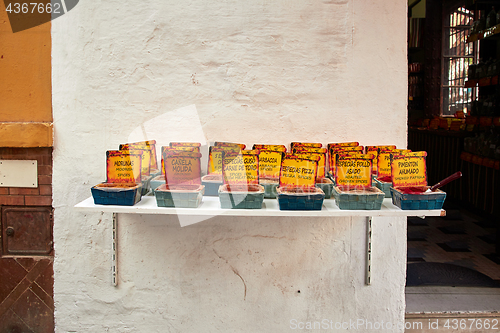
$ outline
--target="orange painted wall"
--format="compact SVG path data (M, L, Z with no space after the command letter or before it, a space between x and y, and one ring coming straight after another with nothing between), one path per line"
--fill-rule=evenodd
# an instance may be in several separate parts
M13 33L10 26L4 3L0 0L0 123L5 122L52 122L51 89L51 26L50 22L41 25L21 32Z

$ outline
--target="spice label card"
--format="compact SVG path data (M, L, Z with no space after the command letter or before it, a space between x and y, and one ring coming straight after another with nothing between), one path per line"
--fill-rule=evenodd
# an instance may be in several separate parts
M373 155L369 154L357 154L355 155L337 155L336 160L336 170L335 177L337 186L371 187L372 181L372 173Z
M162 146L162 155L163 157L163 152L168 151L179 151L194 152L199 153L196 148L197 147L179 146Z
M378 149L376 150L367 151L367 154L370 154L374 156L373 162L372 173L376 175L377 175L378 171L378 165L379 155L379 151Z
M286 154L281 165L280 182L280 186L285 187L314 187L315 185L316 176L319 158L311 156L307 158L303 157L295 156L291 154Z
M225 153L238 153L241 151L239 146L209 146L209 153L207 173L211 175L222 175L223 157Z
M373 174L377 175L378 173L378 156L381 151L385 151L397 149L395 145L380 145L378 146L366 146L366 153L368 154L372 154L374 155L373 166L373 171L372 169Z
M396 149L396 146L394 145L381 145L379 146L366 146L366 151L367 153L371 153L373 151L387 150L391 150Z
M126 153L136 155L141 155L142 157L141 166L142 164L141 173L142 176L146 176L150 175L150 171L151 161L150 162L151 156L150 151L146 149L136 149L132 148L130 149L126 149L120 150Z
M156 140L149 140L144 142L146 145L150 147L151 151L151 156L150 169L153 170L158 170L157 154L156 147Z
M122 151L106 151L107 161L107 183L134 183L138 184L141 183L142 154L132 154Z
M328 143L327 146L329 152L331 149L345 147L354 147L359 146L359 142L345 142L341 143Z
M192 152L199 153L199 151L197 151L196 147L182 146L162 146L162 156L163 158L163 153L169 151L177 151Z
M377 177L380 178L387 177L391 177L392 174L391 161L392 156L395 155L399 154L403 155L411 152L411 150L395 149L393 150L382 151L378 154L377 163Z
M215 141L214 146L219 147L239 148L239 150L243 150L247 147L246 146L245 144L234 143L228 142L216 142Z
M274 145L258 144L254 144L253 147L254 150L266 150L271 151L286 152L287 148L283 145Z
M150 170L158 170L157 156L156 149L156 140L147 140L149 141L144 141L124 144L120 146L119 150L126 149L144 149L149 150L150 156Z
M158 170L158 165L156 155L155 140L149 140L151 141L147 141L132 143L120 144L119 149L121 150L125 150L138 149L143 150L149 154L150 168L150 170Z
M296 148L300 146L303 147L322 148L322 143L315 143L297 142L291 142L290 146L292 151Z
M254 150L243 150L237 153L235 152L228 152L223 155L223 176L224 184L235 185L259 184L259 152Z
M318 163L318 167L317 171L316 178L317 179L325 178L326 161L326 157L327 149L325 148L320 148L302 147L298 147L296 148L295 149L295 153L299 155L303 155L303 154L311 156L314 156L319 158Z
M221 149L214 146L210 146L209 150L208 169L208 174L213 175L222 175L222 166L223 160L224 150Z
M365 147L361 146L347 146L345 147L332 147L329 151L329 167L330 173L334 176L335 176L336 170L335 166L336 164L336 155L339 154L362 154Z
M201 185L201 167L200 162L201 154L196 152L178 151L166 150L163 154L163 159L165 167L164 171L166 183L168 185Z
M170 145L170 147L175 148L181 150L189 150L194 151L199 153L200 151L201 143L189 142L171 142Z
M181 146L162 146L161 149L161 171L162 175L165 175L165 166L163 157L166 151L179 151L196 152L195 149L195 147Z
M422 186L427 186L427 179L426 160L427 152L423 151L418 152L412 152L405 155L394 155L391 162L393 187Z
M283 153L279 151L260 150L259 155L259 178L271 178L278 179L280 175L281 164L283 156Z

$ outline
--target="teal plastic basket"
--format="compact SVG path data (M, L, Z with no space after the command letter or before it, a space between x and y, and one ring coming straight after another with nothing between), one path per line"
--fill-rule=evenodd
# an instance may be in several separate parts
M159 175L150 180L150 185L151 191L154 193L155 190L160 186L166 183L165 180L165 176L163 175Z
M392 187L392 182L383 182L375 178L374 180L375 186L385 193L385 198L391 198L391 192L390 188Z
M433 192L427 193L423 192L420 194L413 194L403 193L399 188L395 188L391 187L392 203L403 210L425 210L442 209L446 197L446 193L440 190L439 189Z
M280 210L321 210L325 196L325 193L319 188L305 189L295 188L292 192L286 189L279 186L277 190L278 194L278 202Z
M162 174L161 170L156 169L158 170L151 169L150 171L150 175L154 178L161 175Z
M205 190L204 195L207 196L219 196L219 187L223 185L222 176L221 174L220 176L214 175L206 175L201 178L202 184L203 185L205 186Z
M320 178L320 182L316 183L316 187L322 189L325 195L325 199L327 199L331 198L332 192L334 185L334 183L330 178L326 177L321 179Z
M335 199L338 207L343 210L380 210L385 194L379 189L375 187L371 187L364 189L360 189L344 190L338 187L334 187L332 192Z
M145 195L151 190L150 185L150 181L151 181L153 177L151 176L143 176L142 179L142 187L141 194L144 195Z
M260 184L264 187L265 194L264 192L264 198L276 199L277 195L277 187L279 186L279 182L278 180L266 179L261 179L259 180Z
M124 184L104 183L91 187L91 191L95 204L104 205L111 205L132 206L141 200L142 192L142 184Z
M227 185L222 185L219 189L219 199L222 209L261 209L262 207L264 196L265 191L263 186L259 185L249 185L246 190L234 187L232 189Z
M158 187L154 192L158 207L165 207L188 208L197 208L200 204L202 200L204 187L203 185L179 185L167 187L167 185L163 184Z

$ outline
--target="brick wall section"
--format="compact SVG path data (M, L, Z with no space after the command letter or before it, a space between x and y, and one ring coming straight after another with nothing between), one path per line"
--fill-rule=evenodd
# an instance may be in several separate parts
M52 147L34 148L10 148L0 147L0 159L11 160L37 160L38 174L38 188L0 187L0 205L19 206L52 206Z

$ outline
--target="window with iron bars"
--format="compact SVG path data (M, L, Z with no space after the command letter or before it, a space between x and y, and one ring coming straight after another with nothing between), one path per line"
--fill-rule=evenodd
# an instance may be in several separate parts
M469 66L476 62L478 52L475 48L474 43L467 43L467 38L469 34L473 18L473 13L460 5L451 10L445 15L443 23L443 58L442 105L441 115L446 116L452 116L458 111L463 111L465 114L470 113L472 102L477 93L476 88L464 88Z

